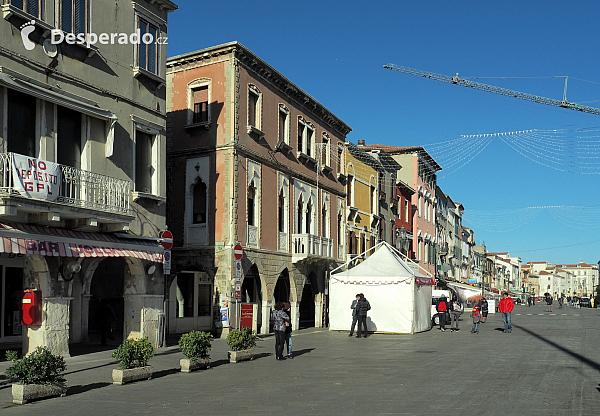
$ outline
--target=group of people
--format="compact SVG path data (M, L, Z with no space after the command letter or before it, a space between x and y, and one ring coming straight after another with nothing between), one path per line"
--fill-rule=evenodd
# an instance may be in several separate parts
M451 321L451 331L459 331L459 318L462 312L462 305L455 295L449 303L445 296L442 296L438 302L436 309L438 313L440 330L444 333L446 322L446 313L449 312ZM509 296L507 292L504 292L499 303L499 312L501 313L504 325L503 333L512 333L512 325L511 314L514 308L514 302ZM471 333L479 334L479 324L487 322L489 307L487 300L482 297L478 304L474 305L472 313L470 315L473 322Z
M367 319L367 313L371 308L370 304L363 294L359 292L355 297L351 304L352 314L352 322L350 332L348 336L351 337L353 336L355 327L358 322L357 334L355 338L361 338L361 334L366 339L368 335L366 317Z

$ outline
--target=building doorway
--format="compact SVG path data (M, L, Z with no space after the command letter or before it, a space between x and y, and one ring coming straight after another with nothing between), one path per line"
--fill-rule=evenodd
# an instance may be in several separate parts
M311 272L303 288L302 296L299 307L299 327L304 328L315 327L315 307L316 281L316 276L314 272Z
M262 302L263 298L262 293L262 288L260 276L257 266L253 264L244 277L242 284L242 302L257 304L257 333L261 333L262 321Z
M101 330L108 320L112 327L112 337L109 336L108 345L118 345L123 341L124 319L124 276L126 267L126 262L124 258L115 258L103 259L94 272L90 288L90 295L88 321L88 335L90 343L101 344ZM107 310L112 310L111 316L105 317Z
M282 272L278 278L275 288L274 293L274 302L289 302L290 296L290 289L289 274L287 268L282 271Z

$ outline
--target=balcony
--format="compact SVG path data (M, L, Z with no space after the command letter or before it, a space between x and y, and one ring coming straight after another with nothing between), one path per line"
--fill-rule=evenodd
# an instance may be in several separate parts
M310 234L293 234L292 237L293 242L292 247L292 262L295 263L306 260L313 260L317 261L322 260L333 260L333 239Z
M82 219L88 226L115 225L121 230L130 223L133 217L130 213L131 181L111 177L101 174L8 152L0 154L0 217L4 215L17 215L24 213L29 215L30 222L44 222L44 218L54 222L64 220L80 224Z

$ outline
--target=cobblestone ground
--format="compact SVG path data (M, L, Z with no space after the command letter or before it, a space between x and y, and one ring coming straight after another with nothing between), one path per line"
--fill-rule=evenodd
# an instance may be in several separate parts
M111 371L117 364L110 358L111 350L67 358L69 391L67 397L42 400L24 405L12 405L9 383L0 384L0 414L5 415L129 415L133 414L182 415L355 415L551 415L597 415L600 410L600 309L557 309L548 314L543 305L517 306L513 314L514 331L510 334L501 333L502 322L500 315L491 315L488 323L482 325L480 334L471 334L468 314L463 315L459 332L433 330L415 335L395 335L375 334L366 339L349 338L347 334L320 329L299 330L293 335L294 359L279 362L274 359L274 337L260 340L254 361L228 364L225 339L215 340L212 369L185 374L178 371L179 359L183 357L176 346L160 349L153 361L155 374L152 380L117 386L111 384ZM4 372L9 363L0 362L0 372Z

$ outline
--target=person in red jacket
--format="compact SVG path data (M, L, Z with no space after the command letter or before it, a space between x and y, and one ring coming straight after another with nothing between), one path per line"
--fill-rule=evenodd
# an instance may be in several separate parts
M502 316L504 324L504 333L511 333L512 331L511 313L514 308L514 304L513 300L509 297L507 292L503 292L502 297L499 304L499 310Z
M445 331L446 315L447 310L448 312L449 306L445 296L441 296L436 307L438 313L439 319L439 324L440 328L439 329L443 332Z

